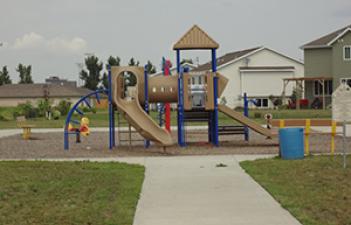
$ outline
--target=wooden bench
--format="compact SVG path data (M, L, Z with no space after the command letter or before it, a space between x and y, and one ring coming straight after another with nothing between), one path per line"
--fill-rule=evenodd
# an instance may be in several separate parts
M218 126L218 135L234 135L245 134L245 127L243 126Z
M29 124L28 123L28 122L24 116L21 116L16 118L17 123L17 127L23 129L23 131L22 135L23 139L27 140L30 139L31 135L31 129L36 126Z

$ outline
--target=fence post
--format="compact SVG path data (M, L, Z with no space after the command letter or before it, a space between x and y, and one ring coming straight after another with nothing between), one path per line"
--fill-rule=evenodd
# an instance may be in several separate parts
M332 128L331 135L331 154L334 155L335 153L335 143L336 127L336 121L332 120L332 126L331 130Z
M343 122L343 168L345 169L347 165L346 160L346 146L347 148L346 143L346 125L347 123L345 119Z
M305 149L306 155L309 155L310 154L309 145L309 139L310 131L311 121L310 119L306 119L305 124Z
M282 119L280 119L279 122L279 128L284 128L285 126L285 121Z

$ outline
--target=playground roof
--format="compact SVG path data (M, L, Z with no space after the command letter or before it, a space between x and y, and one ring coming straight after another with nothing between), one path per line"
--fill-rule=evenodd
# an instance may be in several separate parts
M328 34L324 36L310 42L306 44L301 47L302 49L317 48L329 47L337 40L343 36L348 32L351 31L351 25L346 26L338 30Z
M80 97L90 93L91 91L85 88L72 87L68 85L48 84L35 84L9 84L0 86L0 98L44 98L47 92L49 97Z
M175 50L196 49L215 49L219 48L219 44L215 41L204 31L199 27L195 24L188 32L183 35L179 41L174 44L173 49Z

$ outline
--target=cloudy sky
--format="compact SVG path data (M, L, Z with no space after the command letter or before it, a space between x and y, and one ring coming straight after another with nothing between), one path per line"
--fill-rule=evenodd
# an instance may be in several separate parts
M303 55L299 47L305 43L344 26L351 24L351 0L345 0L244 0L238 1L232 0L99 0L0 0L0 44L0 66L7 65L10 69L12 80L17 81L18 74L14 70L18 63L30 64L33 68L33 77L36 82L42 82L47 76L54 75L74 80L78 80L78 68L77 63L82 63L86 54L95 54L104 62L109 55L120 56L125 65L132 56L144 63L148 60L159 66L162 55L174 61L172 46L193 24L197 24L212 36L220 45L219 54L237 50L259 46L266 46L302 61ZM186 53L185 57L200 58L200 63L207 61L209 54L195 51Z

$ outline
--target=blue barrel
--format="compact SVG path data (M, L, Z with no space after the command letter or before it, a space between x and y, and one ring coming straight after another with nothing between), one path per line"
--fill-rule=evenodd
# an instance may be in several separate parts
M282 159L292 160L295 159L303 159L304 157L304 129L302 128L284 128L279 130L280 151Z

